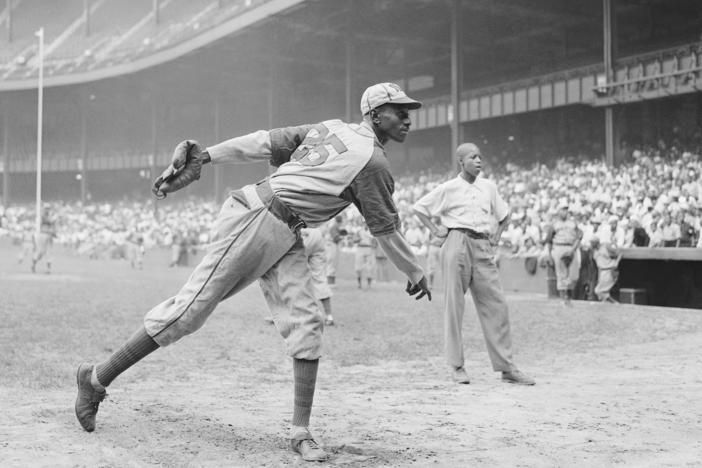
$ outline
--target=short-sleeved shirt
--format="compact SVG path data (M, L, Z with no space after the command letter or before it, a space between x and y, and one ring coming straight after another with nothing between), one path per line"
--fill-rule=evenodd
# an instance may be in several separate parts
M555 245L573 245L578 240L579 234L579 230L577 224L571 219L562 220L558 219L553 222L553 234L552 243Z
M496 231L497 223L505 219L509 212L509 207L499 194L496 185L491 181L483 177L478 177L472 184L460 175L455 178L441 184L418 200L413 206L414 210L429 217L436 216L440 218L440 223L448 228L467 228L484 234L493 235Z

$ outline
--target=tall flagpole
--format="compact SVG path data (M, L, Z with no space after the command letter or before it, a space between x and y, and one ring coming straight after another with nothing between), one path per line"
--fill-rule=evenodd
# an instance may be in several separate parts
M38 84L38 103L37 126L37 143L36 186L36 207L35 230L37 238L40 232L41 226L41 219L42 195L41 191L42 185L42 155L43 111L43 94L44 40L44 29L42 26L35 34L39 39L38 58L39 73Z

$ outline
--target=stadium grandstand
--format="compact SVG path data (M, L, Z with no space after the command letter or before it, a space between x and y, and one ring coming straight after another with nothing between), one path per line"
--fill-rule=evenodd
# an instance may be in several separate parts
M413 131L407 145L390 147L390 160L397 172L444 171L452 166L451 148L459 141L476 140L494 165L548 163L560 157L594 158L614 167L629 160L637 149L675 139L699 146L702 115L702 2L694 0L351 0L6 0L0 11L0 131L3 205L31 200L35 191L37 87L40 64L36 31L44 28L44 75L43 166L45 199L117 199L126 195L147 196L151 178L167 164L174 144L187 137L210 143L257 129L335 118L360 120L357 100L365 86L380 81L396 81L426 103L413 114ZM266 175L267 167L255 165L210 171L188 191L201 196L220 198L227 188Z

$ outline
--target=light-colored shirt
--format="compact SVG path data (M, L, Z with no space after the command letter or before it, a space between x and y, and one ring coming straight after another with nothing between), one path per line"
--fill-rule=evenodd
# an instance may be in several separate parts
M571 219L562 220L558 219L553 222L554 235L552 241L554 245L574 245L578 238L579 231L576 223Z
M498 223L506 218L509 212L509 207L499 194L496 185L491 181L482 177L477 177L472 184L460 175L439 185L416 202L413 206L414 210L429 217L436 216L440 218L440 223L448 228L467 228L482 233L490 235L494 234Z

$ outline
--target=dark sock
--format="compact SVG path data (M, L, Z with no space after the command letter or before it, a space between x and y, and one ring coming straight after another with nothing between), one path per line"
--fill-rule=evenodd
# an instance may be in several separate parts
M294 409L292 425L297 426L307 427L309 423L315 388L319 359L315 360L293 359L294 383Z
M106 387L119 375L134 364L158 348L159 346L148 334L143 326L142 326L117 350L105 361L96 366L96 373L98 381L102 386Z

